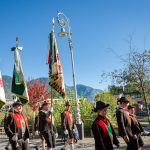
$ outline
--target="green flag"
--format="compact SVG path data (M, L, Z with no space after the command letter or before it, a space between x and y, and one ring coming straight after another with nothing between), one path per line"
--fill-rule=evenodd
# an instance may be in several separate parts
M19 98L22 103L22 104L26 104L27 103L29 99L28 92L25 80L24 79L23 71L20 58L19 51L20 50L19 47L15 47L17 48L12 48L12 51L14 51L14 67L13 74L12 87L11 92L17 96L18 98L19 96Z

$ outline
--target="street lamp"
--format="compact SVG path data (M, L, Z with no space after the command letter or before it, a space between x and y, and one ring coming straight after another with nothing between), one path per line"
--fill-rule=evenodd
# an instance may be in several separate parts
M73 79L74 89L74 95L76 102L75 108L76 118L76 123L78 127L78 130L82 130L83 133L83 128L82 124L83 125L81 121L80 114L79 103L79 99L77 97L76 81L75 76L75 70L74 65L73 50L72 40L71 36L72 34L70 30L71 28L69 24L69 20L62 12L58 12L57 14L57 18L58 24L59 24L61 28L61 32L58 33L58 36L61 37L68 37L68 42L71 55L72 72ZM81 135L82 137L84 136L82 135ZM80 134L80 131L79 132Z

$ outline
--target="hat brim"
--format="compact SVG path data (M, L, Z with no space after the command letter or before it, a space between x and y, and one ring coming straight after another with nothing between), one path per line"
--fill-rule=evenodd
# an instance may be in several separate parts
M110 106L111 105L107 104L106 105L98 108L94 108L93 111L96 112L99 110L101 110Z
M16 103L12 105L14 106L12 107L21 106L24 104L20 103Z
M133 106L129 106L131 107L128 107L128 109L132 109L136 107Z
M117 101L120 102L125 102L129 103L129 100L125 97L124 96L122 97Z
M129 100L119 100L116 102L128 102L129 104Z
M42 106L43 108L45 105L49 105L51 103L43 103Z
M102 109L110 106L109 105L109 104L106 104Z
M66 104L65 106L72 106L70 104Z

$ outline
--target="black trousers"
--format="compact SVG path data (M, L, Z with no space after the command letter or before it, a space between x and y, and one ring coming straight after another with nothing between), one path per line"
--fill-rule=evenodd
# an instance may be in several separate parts
M137 136L138 140L139 147L143 147L144 146L144 142L140 134Z
M130 138L128 139L131 141L127 142L127 150L138 150L138 142L137 138Z
M18 150L19 149L18 145L16 141L10 140L10 145L11 143L12 150ZM29 143L27 142L23 142L22 145L22 150L29 150Z
M56 136L54 131L50 131L52 136L52 143L54 149L56 145Z
M52 134L51 134L49 130L47 131L41 132L41 134L44 138L47 144L48 149L49 148L53 148Z

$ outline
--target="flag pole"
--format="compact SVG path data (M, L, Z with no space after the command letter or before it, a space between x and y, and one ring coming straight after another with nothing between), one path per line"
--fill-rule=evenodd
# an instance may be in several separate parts
M14 49L14 51L16 50L16 48L18 48L19 45L19 37L18 36L16 36L16 48ZM16 100L18 99L16 95L14 95ZM15 53L15 52L14 52Z
M53 108L53 89L51 85L51 111ZM54 17L52 20L52 30L51 30L53 38L54 39ZM54 112L51 112L51 129L53 132L53 114L52 113ZM54 48L54 40L52 42L52 48ZM52 66L51 68L50 75L52 75ZM50 45L50 39L49 40L49 47ZM50 38L50 36L48 37Z

